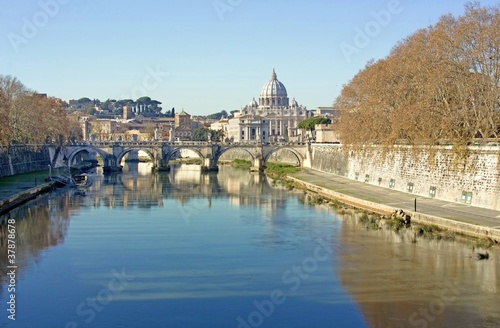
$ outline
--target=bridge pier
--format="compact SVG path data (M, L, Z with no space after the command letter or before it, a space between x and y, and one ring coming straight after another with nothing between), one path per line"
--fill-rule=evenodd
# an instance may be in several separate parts
M255 172L262 171L265 169L264 160L261 158L255 158L252 163L252 165L250 169L251 172Z
M168 165L167 161L163 159L161 159L157 161L152 168L152 171L161 172L166 172L170 171L170 165Z
M117 163L115 156L111 155L110 155L103 159L103 171L106 173L118 172L122 172L122 168L119 164L118 166Z
M215 172L219 171L219 169L216 162L213 158L204 158L203 157L201 170L204 172Z
M122 168L120 165L119 167L115 166L104 166L103 168L103 172L105 173L122 172Z

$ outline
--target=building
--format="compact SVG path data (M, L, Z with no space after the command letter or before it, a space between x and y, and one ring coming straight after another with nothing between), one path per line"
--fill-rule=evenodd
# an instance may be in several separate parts
M229 132L228 134L229 120L226 118L222 118L222 119L216 122L215 122L210 125L210 129L216 131L220 131L223 140L229 139L228 138Z
M317 124L315 127L315 141L318 143L340 143L340 138L339 140L338 132L334 129L334 125L330 124Z
M123 109L123 120L125 121L133 119L134 115L133 116L133 111L131 106L124 106Z
M336 110L332 107L317 107L315 111L315 116L327 117L330 118L336 116L338 111Z
M175 114L175 138L179 140L191 140L192 135L191 116L183 110L181 111L183 112Z
M294 97L290 103L285 86L277 79L277 75L274 69L273 70L270 79L262 88L258 103L254 98L251 102L236 113L234 119L229 119L228 126L228 138L233 141L256 140L267 142L283 141L287 140L292 141L299 141L300 137L297 129L298 123L310 116L308 110L303 106L298 104Z
M246 115L242 116L239 116L228 120L227 130L230 140L234 142L251 141L260 141L267 142L270 140L269 135L269 120L265 117L257 115Z
M155 118L154 123L155 123L160 135L160 138L154 138L158 140L168 141L172 141L174 137L174 134L175 118L162 118L164 117L156 119Z

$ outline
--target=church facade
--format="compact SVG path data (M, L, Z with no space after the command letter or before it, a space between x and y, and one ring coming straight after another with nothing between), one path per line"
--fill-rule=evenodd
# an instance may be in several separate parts
M254 99L247 105L241 108L240 111L235 113L235 117L228 120L226 130L228 140L233 142L252 141L272 142L285 141L301 141L302 137L298 132L297 126L303 120L311 116L308 110L303 106L298 104L294 97L290 102L285 86L277 79L277 75L274 69L273 70L270 79L262 88L258 102Z

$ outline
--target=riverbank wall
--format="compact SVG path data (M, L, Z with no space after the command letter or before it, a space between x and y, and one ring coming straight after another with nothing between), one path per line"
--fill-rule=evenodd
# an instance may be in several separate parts
M312 169L340 176L374 185L421 196L495 210L500 210L500 146L496 145L486 146L474 146L455 149L450 146L423 147L413 146L400 146L389 148L374 146L369 146L356 149L349 149L337 144L312 144Z
M23 204L29 201L34 199L40 195L47 193L53 190L57 186L57 182L53 181L52 182L48 182L33 188L28 189L21 193L15 195L7 199L0 201L0 216Z
M40 145L19 145L21 146L0 147L0 178L8 176L38 171L48 170L48 165L51 164L50 159L50 151L48 146Z
M500 230L497 229L449 219L431 215L417 212L408 212L407 210L406 214L411 216L412 222L428 225L435 225L450 231L468 236L480 238L489 238L498 245L500 242ZM383 215L390 215L400 209L394 207L362 199L325 188L295 177L287 176L287 178L294 183L296 187L319 195L327 199L336 200L344 204Z

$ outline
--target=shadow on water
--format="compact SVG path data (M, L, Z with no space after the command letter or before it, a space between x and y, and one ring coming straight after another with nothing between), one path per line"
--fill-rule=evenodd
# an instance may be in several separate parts
M499 262L500 258L499 249L490 249L491 261L477 261L473 247L463 242L420 238L415 242L413 231L403 229L397 232L387 228L367 230L357 214L345 214L340 239L342 248L338 255L340 262L337 273L343 285L356 301L370 327L498 327L500 323L500 314L497 309L500 302Z
M9 219L15 219L14 223L16 239L15 250L15 263L18 268L17 272L22 274L23 271L28 269L32 264L37 262L41 253L48 248L54 247L64 242L68 229L71 212L79 208L79 204L72 199L70 191L60 191L52 194L43 196L35 200L21 206L0 217L0 294L2 294L5 287L5 283L7 278L6 272L6 267L9 266L8 259L8 235Z

